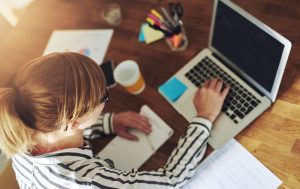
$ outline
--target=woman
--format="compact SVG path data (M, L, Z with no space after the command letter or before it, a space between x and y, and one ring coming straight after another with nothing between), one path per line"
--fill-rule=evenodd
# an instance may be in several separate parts
M105 104L108 100L108 94L105 84L105 79L98 65L88 57L75 53L55 53L35 59L22 66L15 76L11 86L0 89L0 147L7 157L12 157L13 166L20 188L150 188L178 188L184 185L192 176L205 151L207 142L213 122L219 113L224 100L229 90L228 86L222 91L223 82L216 79L205 82L201 89L195 94L194 103L198 114L190 123L186 133L179 141L176 149L172 153L164 167L151 171L125 171L114 169L112 160L106 159L100 159L94 155L85 141L92 138L96 138L109 134L116 134L131 140L138 140L128 132L128 128L135 128L147 133L151 133L151 127L145 117L133 112L120 113L115 115L108 113L100 116Z

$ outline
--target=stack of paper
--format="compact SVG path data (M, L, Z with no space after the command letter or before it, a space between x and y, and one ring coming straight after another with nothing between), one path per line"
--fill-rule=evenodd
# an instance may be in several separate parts
M195 174L191 180L183 189L196 189L200 188L211 189L273 189L278 188L282 181L280 180L252 155L242 146L236 140L232 139L222 148L213 152L210 156L201 163L197 169Z
M144 23L141 27L139 36L138 40L141 42L146 42L144 43L149 44L159 40L163 38L164 38L164 33L163 33L160 31L154 29L149 26L148 24Z

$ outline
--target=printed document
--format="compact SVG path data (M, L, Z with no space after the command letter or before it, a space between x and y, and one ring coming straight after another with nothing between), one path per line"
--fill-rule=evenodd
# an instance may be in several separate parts
M198 167L195 174L192 178L190 182L183 189L197 189L201 188L214 189L274 189L279 187L282 181L271 172L260 162L251 154L240 144L234 139L231 139L225 146L220 149L215 151L206 158Z

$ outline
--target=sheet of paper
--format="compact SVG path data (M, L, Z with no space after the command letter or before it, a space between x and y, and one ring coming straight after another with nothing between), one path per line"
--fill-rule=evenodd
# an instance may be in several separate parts
M49 40L45 50L43 54L44 55L54 52L77 52L85 55L91 58L100 65L102 63L108 47L113 33L113 29L105 29L101 30L95 29L89 30L54 30Z
M143 30L144 30L144 27L148 24L144 23L141 25L139 36L138 39L139 42L145 42L145 38Z
M164 38L164 33L160 32L162 31L155 30L152 28L147 24L148 25L146 25L141 29L143 29L144 39L146 44L149 44L161 39Z
M222 148L214 152L198 166L195 174L191 180L183 189L196 189L200 188L219 189L273 189L278 188L282 181L271 172L260 162L251 154L240 144L234 139L232 139Z
M152 130L151 134L147 135L137 130L132 130L131 133L135 135L139 138L139 141L130 141L126 139L116 136L102 151L97 154L102 160L107 158L113 160L115 168L122 170L130 170L134 168L138 168L145 163L158 148L173 134L173 130L157 115L147 106L144 105L141 109L140 114L146 116L149 120L149 121L152 126Z

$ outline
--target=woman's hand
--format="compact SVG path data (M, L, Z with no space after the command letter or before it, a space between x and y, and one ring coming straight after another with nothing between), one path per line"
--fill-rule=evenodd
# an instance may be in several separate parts
M222 88L224 84L221 80L214 78L215 79L205 81L203 85L196 93L194 99L194 104L197 111L197 115L200 117L206 118L212 122L216 119L221 110L224 101L230 89L227 85L222 91Z
M131 128L136 129L137 129L147 134L148 134L152 131L151 126L147 118L137 113L129 111L125 112L124 112L116 114L113 117L113 121L112 119L113 124L113 128L115 133L121 137L131 140L139 141L138 140L138 138L134 135L133 135L129 132Z

